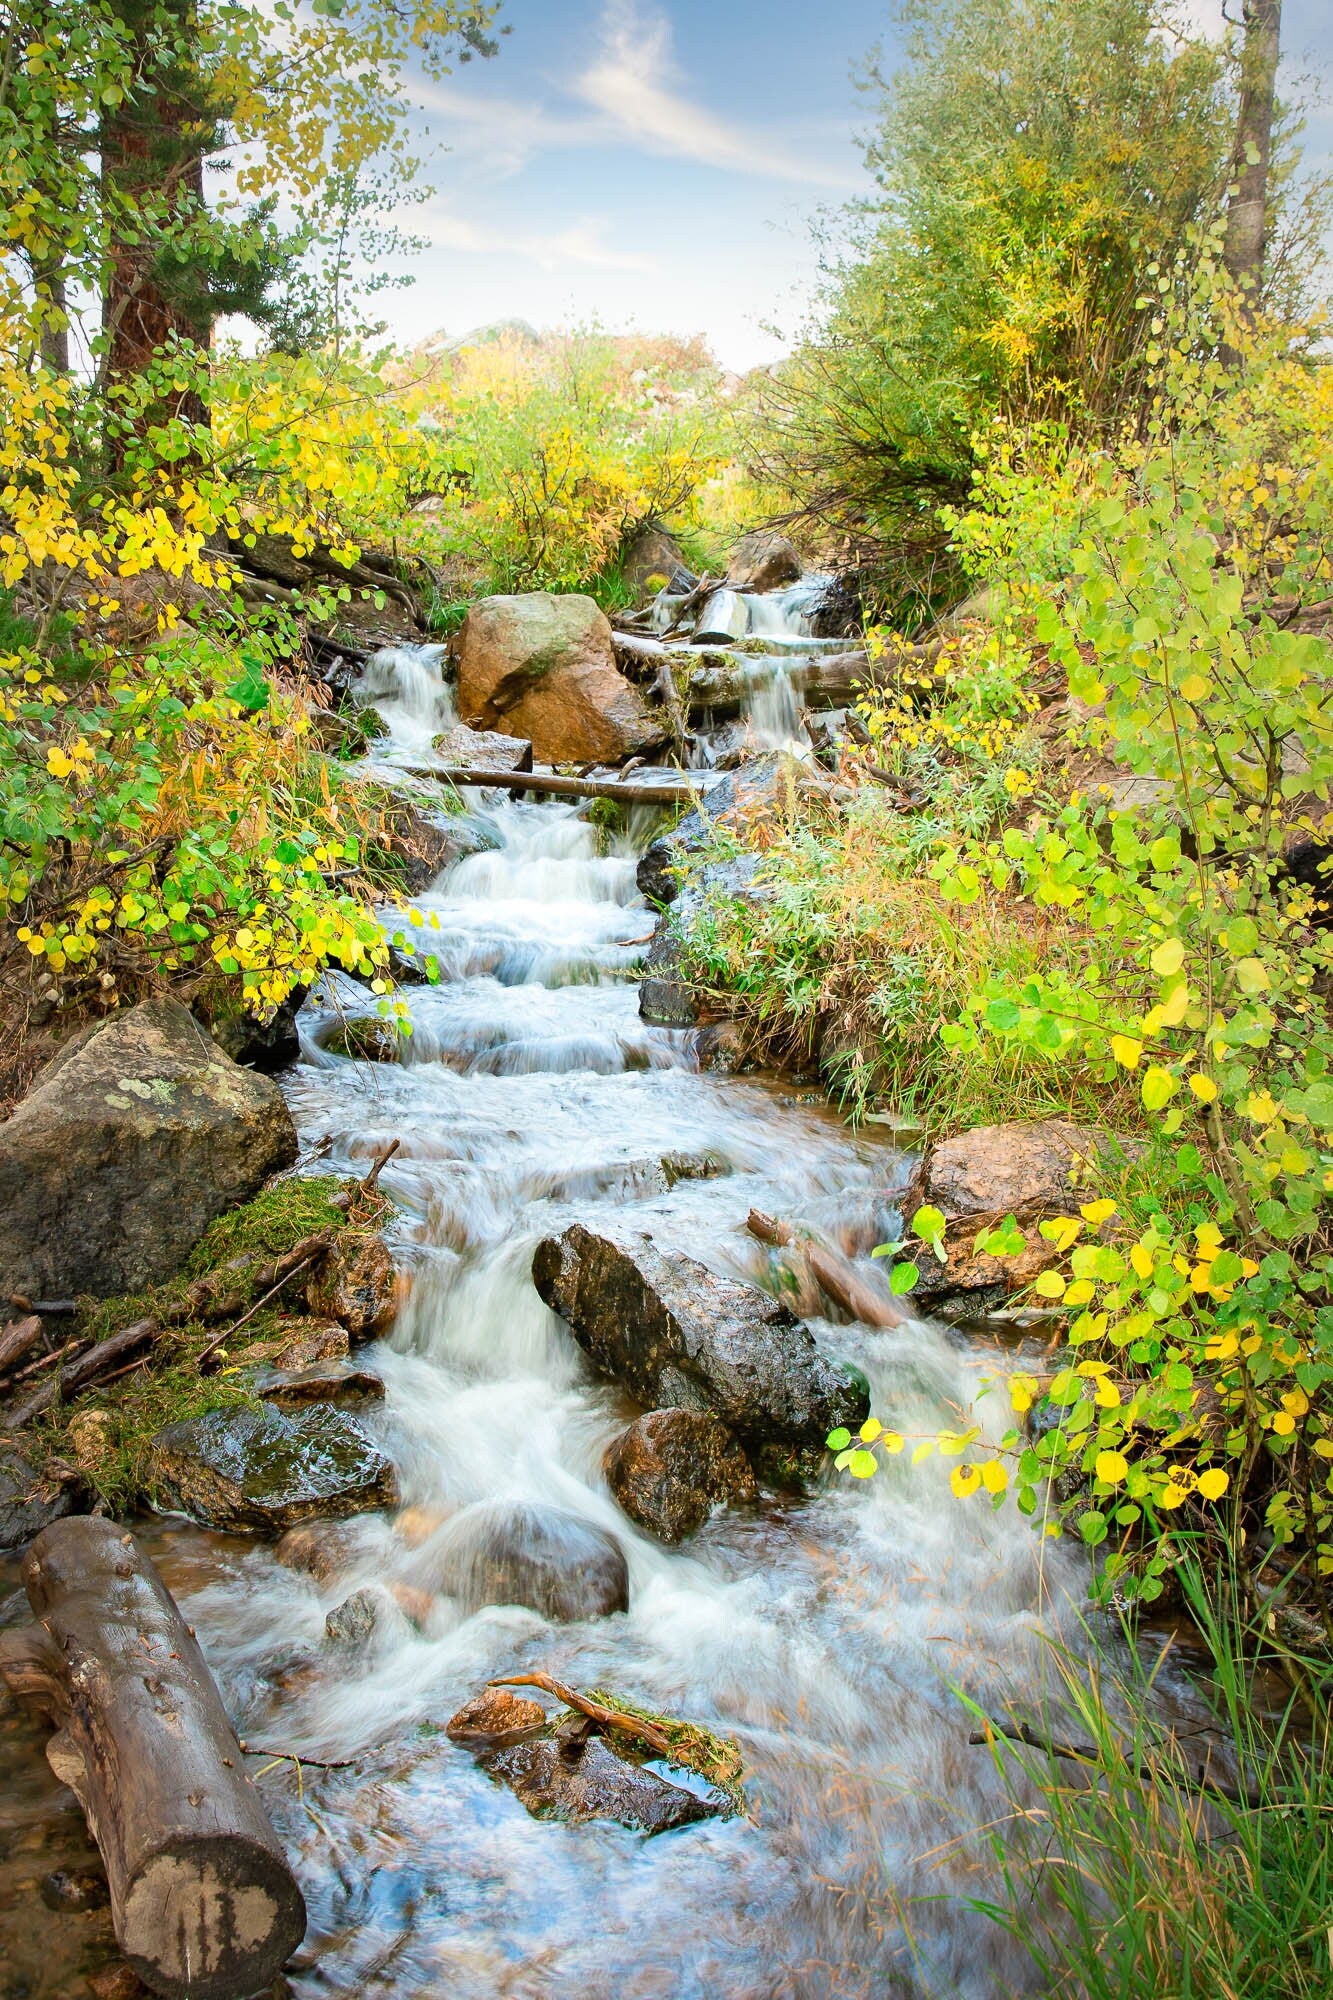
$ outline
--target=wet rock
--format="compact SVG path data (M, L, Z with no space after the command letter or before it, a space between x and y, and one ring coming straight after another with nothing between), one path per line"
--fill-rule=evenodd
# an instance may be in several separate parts
M530 772L533 768L533 746L529 740L497 731L481 731L459 724L434 739L433 750L448 765L509 772Z
M742 1068L747 1055L746 1036L738 1023L725 1020L705 1025L699 1029L696 1039L696 1057L701 1071L714 1074L734 1074Z
M546 1727L547 1715L541 1705L532 1700L520 1697L505 1689L488 1687L470 1699L450 1718L445 1731L453 1741L467 1745L480 1744L497 1748L523 1740Z
M22 1549L49 1524L79 1509L70 1486L46 1475L29 1459L17 1450L0 1445L0 1554Z
M592 1820L610 1820L651 1836L717 1816L721 1807L711 1799L699 1796L618 1755L603 1738L595 1736L579 1747L577 1755L556 1737L533 1738L500 1750L485 1759L486 1769L504 1782L533 1816L580 1823Z
M354 1345L377 1337L391 1325L399 1304L399 1285L391 1254L382 1237L365 1231L346 1230L336 1233L330 1252L321 1260L307 1286L306 1301L312 1314L342 1323Z
M291 1415L265 1404L256 1409L226 1409L167 1427L152 1442L148 1483L160 1504L214 1528L274 1534L312 1517L346 1515L395 1504L398 1496L396 1471L355 1417L320 1405Z
M688 594L698 580L687 566L675 540L662 528L650 526L641 529L630 544L621 561L621 576L635 603L642 604L666 590L673 594Z
M803 614L811 635L818 638L860 638L864 630L860 597L854 579L837 575L827 577L820 588L804 599Z
M488 844L468 816L427 812L399 795L386 808L380 838L383 853L390 858L408 896L422 895L446 869L468 854L484 850Z
M713 1003L690 971L690 932L708 908L728 902L760 903L768 893L761 881L763 855L745 854L701 868L658 921L643 964L639 996L639 1016L651 1025L680 1028L694 1025L707 1017Z
M788 537L774 530L756 530L742 536L733 549L728 565L727 582L730 587L741 592L763 593L800 580L804 567L800 555Z
M336 1321L310 1318L286 1321L280 1338L253 1342L230 1354L232 1362L239 1365L268 1365L279 1370L295 1370L345 1359L349 1351L349 1336L346 1328Z
M575 1622L627 1610L629 1593L628 1568L623 1550L612 1535L564 1509L531 1503L483 1502L460 1511L421 1549L406 1576L412 1583L456 1597L468 1614L488 1605L514 1604L526 1606L553 1622Z
M331 1647L342 1653L365 1653L401 1626L402 1615L390 1591L382 1585L372 1584L359 1589L327 1614L324 1627L326 1640Z
M646 1413L615 1440L606 1453L602 1464L613 1493L629 1517L667 1544L677 1543L701 1526L716 1504L753 1502L758 1491L754 1473L743 1451L723 1424L708 1412L674 1407Z
M394 1533L410 1549L416 1549L438 1531L447 1517L445 1513L437 1509L421 1506L409 1506L400 1512L393 1524Z
M270 1080L231 1062L181 1004L158 998L106 1019L65 1046L0 1128L0 1266L7 1290L37 1299L134 1292L175 1275L211 1220L257 1193L267 1178L296 1158L296 1133L281 1093Z
M936 1147L917 1169L902 1198L901 1209L907 1222L923 1202L939 1209L947 1219L943 1239L944 1263L929 1254L915 1259L920 1275L912 1295L914 1303L947 1318L969 1317L992 1310L1060 1259L1055 1247L1040 1235L1037 1225L1044 1217L1072 1211L1092 1193L1088 1180L1099 1153L1117 1143L1106 1134L1058 1120L975 1128ZM997 1259L974 1249L979 1231L1012 1214L1026 1236L1026 1247L1018 1257Z
M194 1000L192 1010L227 1056L236 1063L268 1075L277 1074L299 1058L300 1050L297 1016L309 989L301 985L263 1020L241 1007L229 991Z
M254 1379L255 1392L280 1409L289 1411L319 1404L345 1409L366 1409L385 1401L385 1386L382 1378L363 1369L332 1363L293 1370L266 1369Z
M793 1454L822 1452L826 1432L840 1425L858 1426L869 1411L865 1391L819 1349L810 1330L781 1303L753 1287L712 1273L690 1257L658 1248L647 1236L626 1231L619 1239L575 1224L560 1237L542 1240L533 1257L533 1281L542 1299L562 1316L598 1371L623 1385L646 1407L712 1410L745 1445Z
M680 1181L709 1180L725 1176L731 1171L728 1161L720 1154L710 1152L692 1153L672 1153L661 1156L660 1165L665 1184L668 1190Z
M382 1546L381 1523L363 1519L333 1520L319 1519L303 1522L284 1533L276 1544L273 1553L278 1562L323 1583L373 1558Z
M615 665L609 622L591 597L539 592L483 599L472 608L458 636L459 704L463 720L472 728L491 730L501 727L531 740L535 757L546 763L607 761L616 765L664 740L662 724Z
M681 869L712 846L718 827L740 829L748 818L783 806L788 781L796 777L784 769L786 762L778 753L767 753L710 782L703 802L683 817L671 831L651 843L637 863L636 880L640 892L652 905L667 906L681 894Z
M358 1016L333 1020L318 1036L319 1045L332 1054L351 1059L381 1063L398 1063L402 1060L403 1036L393 1020L377 1016L362 1017Z
M105 1873L101 1868L91 1868L53 1871L43 1879L40 1889L41 1898L48 1910L81 1913L104 1908L110 1901L109 1887Z

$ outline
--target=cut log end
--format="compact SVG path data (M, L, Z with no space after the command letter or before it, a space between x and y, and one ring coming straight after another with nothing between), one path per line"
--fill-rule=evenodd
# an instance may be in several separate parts
M234 1835L205 1838L177 1837L144 1860L125 1892L118 1928L120 1947L150 1990L171 2000L227 2000L268 1987L300 1943L306 1927L305 1905L289 1871L266 1846Z

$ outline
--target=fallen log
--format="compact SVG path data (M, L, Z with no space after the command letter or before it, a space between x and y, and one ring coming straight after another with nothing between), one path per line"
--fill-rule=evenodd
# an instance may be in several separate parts
M614 654L634 663L646 663L655 666L666 658L667 649L661 640L644 633L639 633L612 628L612 644Z
M697 803L701 787L690 782L637 785L618 780L583 779L542 773L501 772L465 767L402 766L404 774L461 787L473 786L525 791L561 797L608 798L631 804L668 805Z
M42 1334L42 1318L36 1314L31 1314L0 1330L0 1373L7 1373L36 1345Z
M853 1319L876 1327L895 1328L908 1324L911 1314L865 1281L845 1254L813 1239L800 1237L794 1226L751 1209L746 1227L756 1238L772 1247L797 1249L807 1263L813 1277L827 1296Z
M126 1356L149 1344L162 1330L159 1320L150 1318L134 1322L76 1357L54 1373L4 1420L10 1429L21 1429L50 1406L58 1395L64 1401L110 1370Z
M0 1677L12 1693L56 1726L46 1752L55 1775L75 1791L106 1867L116 1942L144 1983L167 2000L240 2000L268 1987L305 1934L306 1914L302 1895L258 1794L244 1773L240 1747L207 1666L154 1566L129 1534L103 1519L74 1515L38 1535L22 1565L22 1578L37 1624L0 1634Z

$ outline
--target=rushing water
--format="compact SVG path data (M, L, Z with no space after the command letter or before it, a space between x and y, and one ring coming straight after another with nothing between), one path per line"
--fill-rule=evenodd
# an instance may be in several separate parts
M860 1254L891 1233L908 1160L789 1083L701 1074L693 1034L647 1027L638 1017L635 969L654 920L636 895L632 848L607 854L574 807L488 799L496 850L462 860L419 904L445 982L409 993L414 1032L401 1065L354 1063L322 1049L320 1028L365 991L331 983L303 1013L303 1058L285 1084L304 1144L351 1171L391 1137L400 1147L383 1178L399 1209L394 1241L413 1283L393 1336L370 1356L388 1386L380 1427L402 1472L402 1513L366 1525L343 1569L323 1584L278 1563L269 1548L168 1522L144 1530L248 1739L328 1765L253 1760L309 1901L310 1929L289 1981L298 2000L403 2000L430 1993L475 2000L816 2000L832 1995L936 1995L985 2000L1026 1979L1017 1951L965 1901L994 1890L985 1830L1007 1808L986 1750L972 1747L960 1689L992 1710L1037 1707L1050 1672L1047 1640L1082 1572L1013 1512L954 1500L944 1465L893 1460L868 1484L830 1477L808 1493L718 1515L678 1551L638 1533L610 1497L599 1463L632 1407L598 1380L528 1279L533 1244L571 1222L617 1218L734 1275L779 1282L743 1224L751 1205L823 1229ZM617 1826L538 1823L439 1728L491 1676L540 1668L581 1686L605 1685L738 1736L748 1760L752 1817L645 1839ZM476 1501L554 1504L614 1533L630 1559L629 1613L560 1627L515 1606L466 1611L436 1587L442 1524ZM998 1431L1003 1399L981 1393L997 1354L925 1322L890 1333L813 1321L819 1340L868 1374L877 1412L913 1433L970 1415ZM407 1587L420 1622L391 1624L364 1658L332 1652L323 1637L326 1613L366 1580ZM429 661L422 672L383 668L388 758L414 755L448 709ZM54 1804L29 1737L0 1751L18 1777L19 1854ZM9 1995L80 1994L79 1972L36 1944Z

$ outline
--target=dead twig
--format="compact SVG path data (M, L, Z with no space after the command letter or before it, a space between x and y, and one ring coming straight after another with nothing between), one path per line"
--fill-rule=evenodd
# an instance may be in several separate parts
M499 1678L487 1683L492 1687L532 1686L550 1694L603 1728L619 1730L644 1742L659 1755L669 1758L673 1756L671 1740L664 1731L652 1724L594 1701L543 1672Z

